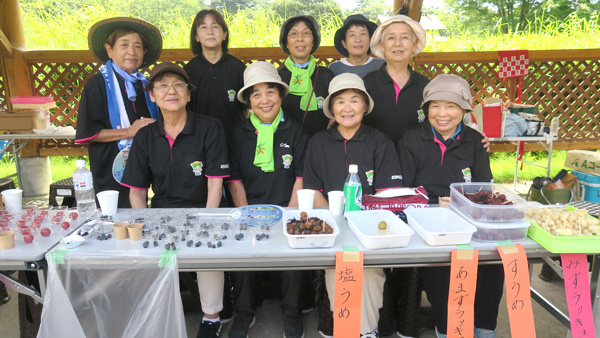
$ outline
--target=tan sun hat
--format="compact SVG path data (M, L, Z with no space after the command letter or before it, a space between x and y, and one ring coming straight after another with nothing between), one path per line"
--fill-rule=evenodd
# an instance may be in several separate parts
M243 92L257 84L264 83L276 83L282 85L284 89L284 96L289 93L289 85L282 81L274 65L268 62L263 61L259 61L251 64L246 68L243 75L244 79L244 87L238 91L238 100L243 103L248 104L250 103L243 99Z
M451 74L440 74L427 84L428 85L424 88L423 97L423 105L431 101L436 100L450 101L457 104L466 111L472 111L472 102L473 98L471 93L469 84L466 80L459 76Z
M408 25L411 29L415 35L417 39L417 46L415 54L416 55L424 49L426 45L426 33L422 26L421 26L419 22L415 21L409 17L404 15L397 15L390 17L379 26L375 31L371 39L370 49L375 56L379 58L384 59L383 51L382 53L381 48L381 41L383 33L388 26L395 23L404 23Z
M329 109L329 104L331 96L336 93L343 90L350 89L356 89L361 91L365 93L368 98L367 110L364 115L368 115L373 109L374 105L374 101L366 90L363 80L357 75L353 73L343 73L338 75L332 79L329 85L328 92L330 93L324 101L323 110L325 116L330 119L335 119L334 115Z
M162 49L162 37L160 32L156 27L149 23L139 19L124 17L114 17L96 22L90 29L88 35L88 44L90 49L99 61L105 62L109 60L107 52L104 46L106 40L115 30L124 29L134 31L141 35L145 41L144 47L146 51L140 68L145 68L156 62L160 56Z

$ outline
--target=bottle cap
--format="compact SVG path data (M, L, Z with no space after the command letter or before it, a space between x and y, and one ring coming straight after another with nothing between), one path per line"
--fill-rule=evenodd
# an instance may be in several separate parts
M349 173L358 173L358 165L354 164L350 164L352 165L349 165Z
M76 167L79 168L85 168L86 164L85 160L76 160Z

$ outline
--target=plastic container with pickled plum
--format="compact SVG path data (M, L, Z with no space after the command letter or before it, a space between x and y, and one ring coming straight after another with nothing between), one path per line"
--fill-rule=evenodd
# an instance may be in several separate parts
M450 208L454 210L458 210L468 218L478 222L504 223L509 222L518 222L524 220L528 202L513 192L497 184L479 182L477 183L452 183L450 186ZM514 204L502 204L498 205L486 204L478 204L473 202L466 197L463 193L475 193L480 191L491 192L499 196L504 195L505 201L510 201Z

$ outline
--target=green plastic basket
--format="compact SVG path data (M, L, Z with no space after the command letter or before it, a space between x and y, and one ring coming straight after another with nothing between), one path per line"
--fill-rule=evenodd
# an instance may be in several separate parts
M528 229L528 236L535 240L547 250L553 253L576 253L595 254L600 253L600 236L556 236L551 234L545 230L534 221L530 219L529 220L532 226ZM595 218L588 216L596 221L599 221Z

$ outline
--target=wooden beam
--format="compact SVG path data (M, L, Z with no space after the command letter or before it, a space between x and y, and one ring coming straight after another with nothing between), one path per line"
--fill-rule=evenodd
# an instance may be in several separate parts
M408 16L414 20L418 22L420 21L423 0L411 0L409 6Z
M40 156L88 156L88 146L81 146L79 147L66 147L54 148L56 147L48 148L40 148Z
M13 55L12 49L13 49L11 42L9 40L1 29L0 30L0 56L5 57L12 57Z

